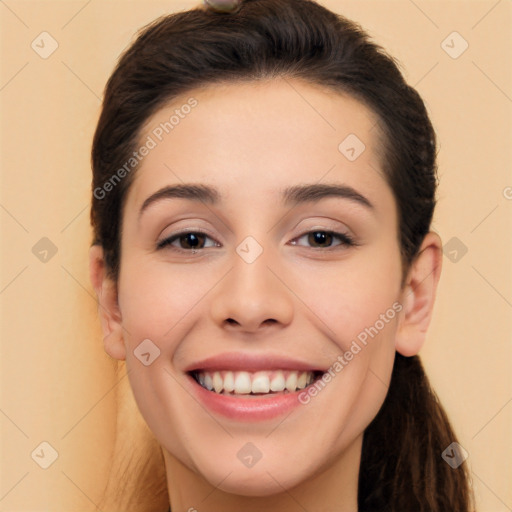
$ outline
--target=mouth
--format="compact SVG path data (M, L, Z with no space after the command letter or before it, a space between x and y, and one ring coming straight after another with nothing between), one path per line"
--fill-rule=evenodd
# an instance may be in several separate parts
M220 354L194 362L184 369L187 376L191 391L199 403L213 415L237 422L256 422L270 420L290 414L292 410L303 406L300 397L323 376L326 371L321 366L303 359L294 359L277 354L253 354L232 352Z
M322 376L323 372L319 371L287 370L288 369L276 370L244 371L222 370L195 370L187 373L205 390L220 395L243 398L273 396L277 394L290 394L304 389L312 384Z

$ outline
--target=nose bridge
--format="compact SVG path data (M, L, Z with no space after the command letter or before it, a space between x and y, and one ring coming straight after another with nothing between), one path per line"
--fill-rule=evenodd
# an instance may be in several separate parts
M286 325L290 323L293 316L293 302L290 293L276 277L268 267L270 252L257 248L252 240L245 240L237 248L232 260L232 269L223 281L222 286L218 287L212 305L212 315L215 322L220 325L234 327L241 330L254 331L265 325L273 324Z

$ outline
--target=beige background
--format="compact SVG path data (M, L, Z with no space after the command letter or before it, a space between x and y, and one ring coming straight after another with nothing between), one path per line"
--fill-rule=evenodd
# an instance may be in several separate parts
M88 213L90 177L89 152L103 88L118 56L138 28L162 14L196 5L194 1L141 2L85 1L35 2L8 0L0 3L1 42L0 75L2 181L0 207L2 238L0 293L2 332L0 418L2 445L0 504L1 511L94 511L108 466L114 426L113 402L117 388L112 362L103 354L95 301L88 278L87 255L90 236ZM430 376L468 453L480 512L512 511L512 371L512 278L511 263L512 177L511 170L512 58L512 5L510 1L325 1L321 3L358 21L401 62L407 78L425 98L439 137L440 192L434 228L450 246L446 253L438 300L428 342L422 353ZM446 53L441 43L456 30L470 46L456 60ZM33 40L43 52L40 33L46 31L58 42L58 49L45 60L30 47ZM45 440L58 452L58 459L45 471L30 456L40 462L49 459L49 449L37 447ZM33 252L34 245L45 236L57 247L56 255L40 253ZM463 40L453 35L446 42L454 53L462 49Z

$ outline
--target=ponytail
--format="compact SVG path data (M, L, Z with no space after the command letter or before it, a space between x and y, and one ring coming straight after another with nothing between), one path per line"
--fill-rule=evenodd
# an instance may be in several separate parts
M378 414L367 428L364 435L360 469L358 499L360 512L469 512L473 510L472 498L469 486L469 476L466 462L454 470L440 455L451 443L457 440L446 414L431 386L418 356L405 357L397 353L388 394Z

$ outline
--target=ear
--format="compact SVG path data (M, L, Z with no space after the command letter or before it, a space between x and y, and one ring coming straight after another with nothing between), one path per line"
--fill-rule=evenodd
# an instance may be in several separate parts
M105 351L112 357L119 360L123 360L127 357L124 342L121 313L118 304L117 285L112 279L107 276L107 271L102 246L95 245L90 248L89 257L89 263L90 279L96 293L98 300L98 311L104 338L103 339Z
M442 243L440 237L434 232L429 232L424 238L418 254L412 264L402 291L401 300L403 307L396 335L395 344L396 350L404 356L412 356L417 354L425 341L427 330L431 320L436 293L442 266Z

